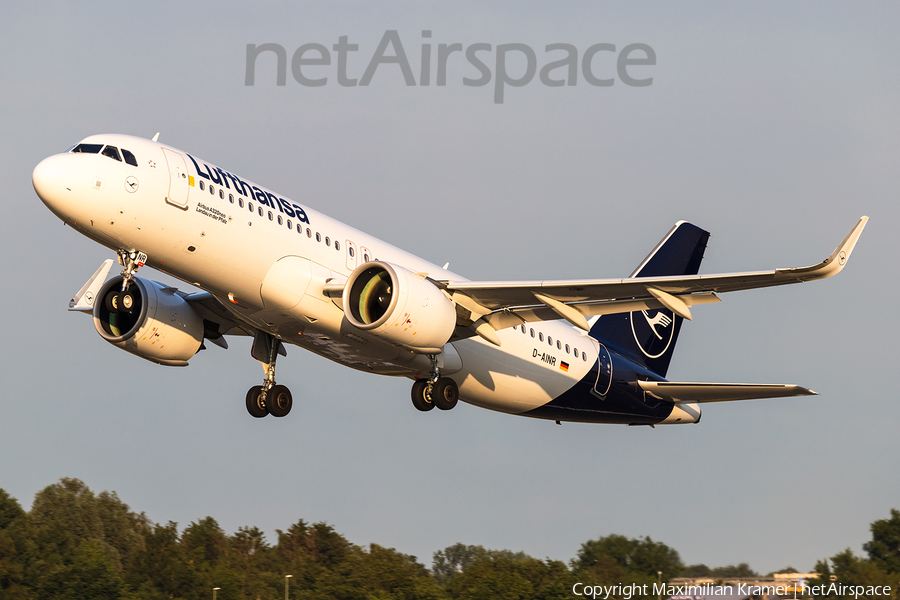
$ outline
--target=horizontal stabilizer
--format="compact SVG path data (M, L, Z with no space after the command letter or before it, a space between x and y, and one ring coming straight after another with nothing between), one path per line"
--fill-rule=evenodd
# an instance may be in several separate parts
M797 396L818 395L815 391L796 385L774 384L733 384L711 383L637 381L643 390L656 396L674 402L693 402L702 403Z

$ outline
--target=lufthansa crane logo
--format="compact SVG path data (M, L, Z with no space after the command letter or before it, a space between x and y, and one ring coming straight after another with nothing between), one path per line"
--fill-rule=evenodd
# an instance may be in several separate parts
M631 313L631 324L635 342L646 357L651 358L657 358L663 355L670 347L674 334L674 313L664 309L651 309Z

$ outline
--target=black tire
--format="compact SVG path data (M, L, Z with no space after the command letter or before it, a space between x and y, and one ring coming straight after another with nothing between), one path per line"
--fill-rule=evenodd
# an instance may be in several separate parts
M260 402L260 398L262 390L262 386L255 386L250 388L246 396L246 408L250 415L256 418L261 418L267 416L268 414L265 404Z
M414 381L411 394L413 404L417 410L425 412L433 409L435 405L427 395L427 380L422 379Z
M114 313L118 312L118 292L110 291L106 296L104 300L106 308L110 313Z
M282 417L286 416L290 413L292 406L292 395L289 389L283 385L275 385L267 392L266 402L267 409L270 414L276 417Z
M135 303L135 299L134 295L129 292L121 292L118 296L118 304L122 312L131 313Z
M449 378L442 377L434 385L432 395L434 405L441 410L450 410L455 407L459 399L459 392L458 387L455 381Z

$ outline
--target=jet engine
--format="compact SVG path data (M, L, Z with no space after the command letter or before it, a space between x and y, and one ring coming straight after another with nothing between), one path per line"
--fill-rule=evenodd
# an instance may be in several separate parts
M168 366L187 366L187 360L198 352L202 344L204 333L203 320L175 290L157 282L134 277L126 292L121 292L123 276L117 276L104 284L100 290L93 309L93 321L96 329L101 336L115 346L155 363Z
M343 299L343 310L350 324L359 329L393 344L427 353L437 353L449 340L455 329L457 316L454 302L432 282L400 266L378 261L361 265L352 272L344 288Z

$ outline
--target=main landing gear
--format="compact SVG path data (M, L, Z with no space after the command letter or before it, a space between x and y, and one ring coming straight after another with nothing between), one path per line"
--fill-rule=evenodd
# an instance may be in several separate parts
M272 385L270 389L264 393L264 386L255 386L251 387L246 396L246 406L250 415L257 418L261 418L270 414L276 417L284 417L289 413L292 407L292 395L289 389L283 385Z
M455 407L459 399L459 390L455 381L449 378L440 376L440 372L435 355L430 355L432 370L427 379L419 379L414 382L411 393L413 405L420 411L428 411L436 407L441 410L450 410Z
M270 414L276 417L285 417L292 409L292 394L286 386L275 384L275 365L278 354L286 355L282 343L272 336L260 331L255 338L251 354L256 359L262 364L266 376L262 386L252 386L246 396L246 407L250 415L257 418L261 418Z

